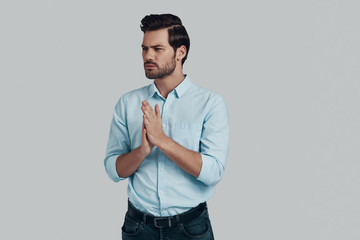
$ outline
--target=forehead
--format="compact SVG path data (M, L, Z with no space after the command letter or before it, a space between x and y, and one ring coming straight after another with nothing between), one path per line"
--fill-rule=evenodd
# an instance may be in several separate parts
M168 33L168 29L161 29L157 30L151 31L146 31L144 34L143 41L142 45L147 46L161 45L166 46L170 46L168 39L169 39Z

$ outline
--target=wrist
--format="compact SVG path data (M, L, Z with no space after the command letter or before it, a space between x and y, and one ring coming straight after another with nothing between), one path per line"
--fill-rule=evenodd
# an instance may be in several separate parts
M151 148L150 147L146 147L142 145L140 145L138 149L140 153L144 158L148 155L150 154L151 150Z
M164 148L169 141L170 138L166 135L165 134L160 138L159 138L158 142L156 144L157 147L161 149Z

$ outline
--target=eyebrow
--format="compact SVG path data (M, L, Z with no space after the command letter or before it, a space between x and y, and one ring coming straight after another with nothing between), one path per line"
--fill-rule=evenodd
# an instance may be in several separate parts
M164 47L166 46L159 44L157 45L150 46L150 48ZM141 47L144 48L148 48L148 47L142 44Z

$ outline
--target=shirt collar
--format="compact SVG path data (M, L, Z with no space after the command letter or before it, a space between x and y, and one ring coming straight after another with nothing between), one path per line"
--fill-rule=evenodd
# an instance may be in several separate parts
M177 96L179 98L191 87L192 83L190 79L187 75L185 75L185 79L174 89Z
M155 84L155 83L154 81L151 85L150 83L149 90L149 98L153 97L153 96L156 92L160 97L161 95Z
M175 94L176 94L177 98L179 98L189 89L192 84L192 82L188 76L189 75L185 75L184 74L185 78L174 90ZM154 81L151 85L150 83L149 92L149 97L151 98L156 92L160 97L161 95L155 84L155 82Z

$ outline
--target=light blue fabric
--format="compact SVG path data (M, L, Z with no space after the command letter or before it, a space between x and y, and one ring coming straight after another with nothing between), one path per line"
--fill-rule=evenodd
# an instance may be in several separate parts
M143 100L147 100L154 109L155 104L159 105L165 134L186 148L200 153L202 158L202 168L198 178L186 173L155 146L152 151L144 160L133 175L128 178L128 195L131 202L138 210L157 216L170 216L184 212L209 199L215 192L215 186L223 176L228 152L228 138L229 132L228 111L226 103L220 95L193 84L187 75L183 82L176 87L165 99L161 95L154 82L149 85L127 93L121 97L115 107L111 124L106 154L104 162L107 174L113 181L117 182L124 179L118 176L115 163L118 156L133 150L141 145L142 117L141 105Z

